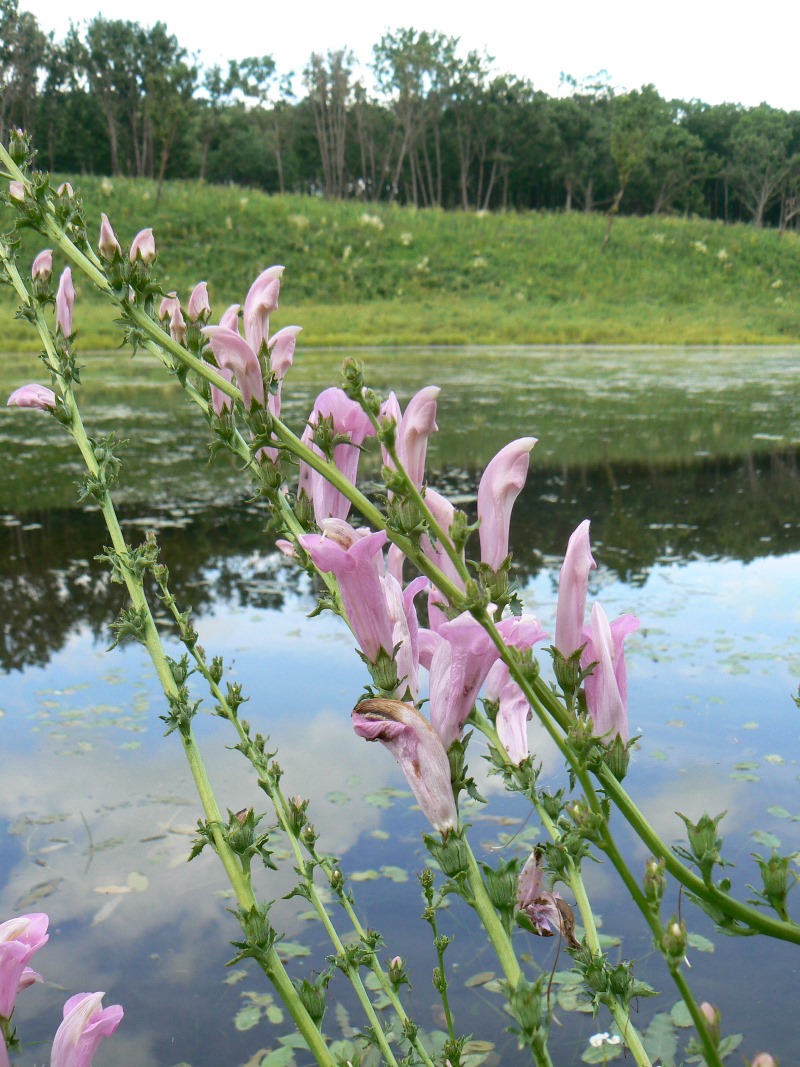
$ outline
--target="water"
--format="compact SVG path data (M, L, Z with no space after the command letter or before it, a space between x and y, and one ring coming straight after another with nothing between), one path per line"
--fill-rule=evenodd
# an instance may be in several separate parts
M676 814L728 813L721 824L736 894L759 881L749 853L800 850L796 709L790 698L800 679L800 423L798 350L467 350L367 353L368 379L378 388L394 385L402 400L431 380L442 386L438 439L430 451L429 479L472 510L479 471L504 442L522 434L540 437L512 530L516 572L526 603L552 631L558 566L571 529L590 516L597 568L591 585L611 616L633 610L643 623L629 645L631 725L643 737L625 784L666 840L680 842L685 832ZM162 736L163 698L138 647L106 652L121 596L94 558L105 542L98 516L74 502L80 465L52 419L3 409L0 431L5 470L0 493L4 683L0 700L0 750L4 755L0 815L0 915L47 909L52 940L35 960L47 983L22 995L15 1020L26 1047L19 1067L43 1062L65 997L89 987L124 1005L127 1019L94 1061L99 1065L256 1064L290 1029L253 966L225 968L237 930L226 885L213 856L186 863L199 810L178 742ZM415 881L427 858L419 835L425 827L390 756L353 738L348 715L367 677L341 626L330 614L308 621L312 592L273 548L263 515L227 462L207 466L204 429L156 368L87 356L85 417L96 436L114 429L130 440L119 500L132 540L155 526L181 603L194 606L202 642L251 697L245 715L278 746L286 793L308 796L321 840L359 880L355 887L363 921L384 933L387 958L399 952L410 961L409 1010L426 1031L442 1027L429 985L434 958ZM743 1056L765 1048L791 1063L795 950L781 943L724 939L670 887L665 914L682 908L691 930L707 939L689 953L696 994L721 1007L724 1031L744 1030ZM441 921L455 941L448 953L458 1028L494 1045L476 1057L487 1063L520 1063L497 997L483 982L497 966L463 904L456 899ZM587 864L587 883L606 932L623 937L622 956L641 959L636 972L664 992L639 1004L640 1026L676 1000L639 917L626 909L608 865ZM475 747L470 762L491 802L471 814L475 842L487 849L529 848L541 835L519 803L502 797ZM224 722L202 713L197 726L221 806L265 809ZM294 884L290 863L258 875L258 893L277 898L272 921L304 955L291 964L302 975L323 970L329 947L297 902L280 899ZM341 355L317 352L299 360L286 387L286 418L300 428L316 391L329 383ZM557 1009L553 1057L560 1066L579 1062L589 1036L609 1023ZM343 981L333 980L326 1029L361 1023ZM556 787L566 779L555 753L531 726L544 782ZM534 969L553 967L556 945L518 934ZM29 358L3 362L6 391L37 375ZM647 856L621 829L621 838L636 871ZM755 998L741 974L755 974L768 997Z

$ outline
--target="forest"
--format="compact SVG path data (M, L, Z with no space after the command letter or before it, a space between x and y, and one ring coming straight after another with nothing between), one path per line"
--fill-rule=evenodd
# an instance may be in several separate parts
M472 50L463 57L457 37L403 27L387 33L375 44L365 69L347 49L310 55L302 72L281 71L270 54L203 68L161 21L152 26L98 16L58 40L15 0L0 0L0 137L5 143L13 126L31 133L39 166L58 173L149 178L159 182L175 177L325 197L474 211L535 210L638 215L683 215L785 229L800 226L800 111L664 99L653 84L624 92L614 88L606 72L580 80L564 74L562 95L551 96L511 73L497 74L489 56Z

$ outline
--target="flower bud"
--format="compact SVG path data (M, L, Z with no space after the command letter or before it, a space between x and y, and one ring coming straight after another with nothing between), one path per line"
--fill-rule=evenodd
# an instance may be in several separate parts
M11 199L21 202L24 202L25 198L25 187L23 182L18 180L10 181L9 188L9 195Z
M612 742L604 748L603 761L617 781L621 782L626 775L630 759L629 747L617 733Z
M658 905L663 897L666 886L665 868L666 864L663 856L656 859L650 856L645 865L645 871L643 881L643 885L646 897L652 903Z
M305 979L301 980L293 979L293 985L304 1007L313 1021L317 1026L321 1022L327 1007L326 1000L325 985L323 981L312 983Z
M66 267L61 276L56 296L56 330L61 332L64 338L68 338L72 336L73 329L72 322L75 293L70 267Z
M391 983L396 988L403 984L407 984L408 980L402 958L398 955L393 958L389 963L388 968L388 976Z
M720 1030L721 1014L718 1008L706 1001L700 1003L700 1011L704 1018L708 1027L709 1032L717 1043L720 1035Z
M666 927L662 936L662 949L669 958L675 961L679 961L683 959L685 955L687 941L686 928L683 922L680 923L674 918Z
M33 261L31 274L34 281L39 280L44 282L48 281L52 273L53 264L52 253L52 249L45 249L38 254Z
M188 302L187 313L189 319L193 322L200 320L204 322L210 317L211 309L208 296L207 285L206 281L201 281L193 289Z
M150 266L154 261L156 257L156 247L152 228L147 228L140 231L135 237L131 245L129 253L130 262L134 264L138 258L146 266Z
M11 407L32 408L45 411L52 410L56 407L56 395L52 389L38 384L32 383L21 387L14 391L8 398L7 405Z
M113 262L116 256L121 255L121 248L111 225L106 215L101 212L101 225L98 244L98 248L102 257L108 262Z
M756 1055L751 1062L750 1067L779 1067L779 1061L766 1052L761 1052Z
M28 159L31 153L30 137L20 128L15 127L11 129L8 146L9 153L14 162L19 166L23 165Z
M62 183L57 190L57 196L61 198L71 199L74 198L74 191L70 182L67 181Z

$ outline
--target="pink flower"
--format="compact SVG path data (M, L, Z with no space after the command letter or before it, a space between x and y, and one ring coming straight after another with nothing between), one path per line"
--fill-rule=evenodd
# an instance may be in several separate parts
M52 389L35 383L31 383L17 389L8 397L7 407L35 408L41 410L53 410L56 405L56 395Z
M392 631L382 580L382 550L387 538L385 530L356 537L346 548L335 538L322 535L301 535L297 541L309 554L316 568L321 572L334 574L339 584L345 614L363 654L370 663L376 663L381 647L390 657L394 646Z
M146 266L152 265L156 257L156 247L152 228L147 228L140 231L134 238L129 251L129 257L132 264L136 262L137 258Z
M56 329L60 331L65 338L71 337L73 332L72 325L73 309L75 298L75 292L70 267L66 267L61 275L56 296Z
M280 279L285 268L281 266L273 266L264 271L253 283L246 297L243 316L245 337L255 353L259 353L262 343L268 339L270 314L277 309L280 289Z
M545 889L544 876L539 860L539 855L535 850L525 863L518 880L516 902L517 910L524 912L533 927L536 934L547 937L560 932L571 949L580 947L574 936L574 917L570 908L559 894Z
M36 980L35 973L27 967L28 961L48 940L47 928L50 920L45 913L31 913L0 923L0 1017L8 1019L13 1012L18 992ZM5 1044L0 1033L0 1045Z
M466 612L440 626L438 633L440 639L430 662L430 722L447 750L456 739L461 737L462 729L491 666L499 658L499 653L488 634L472 616Z
M63 197L70 199L74 198L74 191L70 182L66 181L66 182L61 183L57 189L57 197Z
M592 663L596 662L593 672L585 681L585 689L587 708L593 723L594 736L612 742L616 734L625 743L628 739L627 683L624 653L624 641L627 636L639 628L639 620L633 615L623 615L609 625L605 612L599 603L595 603L592 610L590 625L584 629L583 636L587 646L581 656L581 665L584 670Z
M64 1006L64 1018L56 1033L52 1049L50 1067L91 1067L92 1060L102 1039L113 1034L123 1018L123 1008L118 1004L102 1009L103 992L78 994L68 999Z
M322 453L313 440L314 429L322 419L332 419L334 434L348 434L350 443L337 444L332 452L335 465L348 481L355 485L360 454L359 449L366 437L375 435L374 427L358 403L347 396L342 389L328 388L318 396L301 440L321 457ZM317 525L329 517L346 519L350 509L350 501L318 473L301 460L299 486L312 501Z
M508 555L509 532L511 511L514 502L525 484L529 465L529 455L537 440L531 436L510 442L490 462L486 468L479 484L477 509L480 522L479 531L482 562L497 571Z
M371 699L359 703L352 713L354 728L357 734L369 741L381 741L396 758L424 814L437 831L444 833L456 827L457 817L448 758L441 741L426 719L413 707L400 701L383 699Z
M513 679L506 664L498 660L491 668L486 678L484 694L487 698L499 704L496 726L500 741L512 762L518 765L529 756L527 733L527 723L532 717L530 705L518 685ZM501 625L506 644L521 650L531 647L546 636L534 616L522 616L502 621Z
M38 254L33 261L31 275L33 280L40 279L46 281L51 277L53 266L52 249L45 249Z
M425 556L432 562L462 591L466 588L464 581L440 541L432 541L426 532L420 539L420 547ZM432 515L444 533L448 535L455 515L455 509L448 499L429 487L425 490L425 501ZM447 599L433 586L428 595L429 620L432 629L437 630L447 619L441 607L447 604Z
M201 319L205 322L211 313L211 309L208 296L207 285L206 281L201 281L194 288L190 296L187 308L187 314L191 322L195 322Z
M270 411L277 419L281 415L281 397L282 381L292 364L298 336L302 329L298 326L287 326L274 334L267 342L269 353L269 363L270 371L277 383L276 391L269 390L268 405Z
M591 553L589 535L590 520L584 520L571 535L560 574L556 619L555 646L566 660L583 644L583 630L589 573L596 565Z
M158 318L162 321L170 317L173 313L176 307L180 310L180 302L175 291L172 291L163 298L160 304L158 314Z
M101 212L101 224L98 244L98 248L102 257L108 262L112 262L116 255L121 255L121 248L111 225L106 215Z
M428 439L438 428L435 420L436 416L437 399L440 393L439 387L428 386L416 393L409 402L403 414L395 395L392 391L381 409L381 416L391 419L396 423L396 448L399 460L413 483L418 489L422 488ZM384 464L393 469L394 464L386 450L382 448Z
M260 364L251 346L235 331L220 325L203 327L201 332L209 338L212 350L219 366L235 375L245 407L248 411L254 401L262 407L265 399L263 378Z

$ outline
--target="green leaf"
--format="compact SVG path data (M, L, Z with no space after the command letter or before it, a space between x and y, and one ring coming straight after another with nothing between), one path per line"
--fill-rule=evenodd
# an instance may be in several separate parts
M776 805L772 805L767 809L769 814L781 819L790 818L790 813L783 807Z
M603 1064L622 1056L624 1049L624 1045L620 1043L616 1045L611 1045L605 1044L597 1048L589 1046L582 1054L581 1057L582 1062L590 1064Z
M692 932L687 935L687 944L696 951L704 953L713 953L715 949L713 942L701 935Z
M769 832L761 830L757 830L750 834L754 841L768 848L777 849L781 848L781 841L777 836Z
M294 1067L295 1063L294 1053L292 1048L284 1046L269 1053L261 1062L260 1067Z
M266 1011L267 1020L274 1025L280 1025L284 1020L284 1014L282 1008L276 1004L271 1004Z
M718 1047L718 1051L721 1059L725 1059L729 1055L736 1050L743 1040L743 1034L731 1034L722 1039Z
M409 879L408 873L404 868L389 865L380 867L380 874L384 877L396 883L406 883Z
M484 971L475 974L468 978L464 984L466 988L471 988L485 985L496 977L496 972L492 971Z
M679 1027L684 1028L692 1027L694 1025L688 1008L684 1001L680 1000L674 1004L670 1012L670 1016L674 1024Z
M669 1014L659 1013L653 1019L642 1037L645 1048L651 1060L661 1059L662 1067L675 1067L674 1059L678 1044L672 1020Z
M311 951L307 946L294 942L279 942L276 947L279 956L282 960L285 959L309 956Z
M238 1031L243 1032L253 1028L259 1023L261 1016L261 1010L256 1004L248 1004L240 1009L234 1018L234 1026Z

